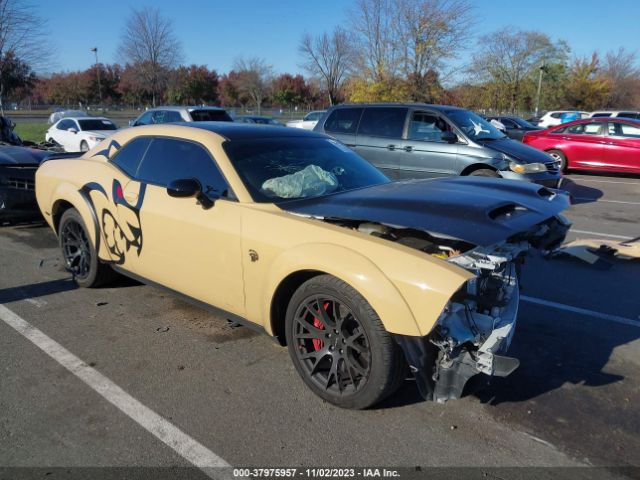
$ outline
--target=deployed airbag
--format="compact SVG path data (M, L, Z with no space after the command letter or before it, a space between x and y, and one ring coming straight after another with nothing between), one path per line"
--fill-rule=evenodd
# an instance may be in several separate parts
M262 185L262 189L266 194L283 198L298 198L311 197L333 192L338 186L338 181L334 174L324 170L320 167L316 165L310 165L305 168L295 173L266 180Z

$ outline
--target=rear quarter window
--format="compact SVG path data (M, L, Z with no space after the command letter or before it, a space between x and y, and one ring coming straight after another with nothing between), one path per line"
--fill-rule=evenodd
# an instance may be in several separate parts
M110 160L110 162L118 167L122 171L130 177L135 178L140 163L151 141L151 137L140 137L131 141L122 147Z
M225 110L194 110L190 112L191 119L196 122L201 121L217 121L232 122L232 119Z
M341 109L337 109L332 112L327 119L324 125L324 130L328 132L347 134L355 134L363 109L361 108L343 108Z

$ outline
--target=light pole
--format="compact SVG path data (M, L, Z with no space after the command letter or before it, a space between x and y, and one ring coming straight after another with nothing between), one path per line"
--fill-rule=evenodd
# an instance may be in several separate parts
M534 117L538 117L539 111L539 106L541 91L542 80L544 69L545 71L545 65L543 60L539 68L539 76L538 83L536 100L535 113Z
M100 106L102 106L101 84L100 74L100 70L98 62L98 47L94 47L89 50L95 54L95 63L97 74L98 87L99 99Z

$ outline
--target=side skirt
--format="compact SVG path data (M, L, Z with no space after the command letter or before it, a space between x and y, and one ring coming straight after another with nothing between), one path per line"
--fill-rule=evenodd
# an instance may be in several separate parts
M275 343L279 343L276 337L269 335L263 327L242 317L201 301L155 282L130 272L112 263L106 262L118 273L139 282L169 293L182 300L215 315L223 317L242 326L264 335L269 336Z

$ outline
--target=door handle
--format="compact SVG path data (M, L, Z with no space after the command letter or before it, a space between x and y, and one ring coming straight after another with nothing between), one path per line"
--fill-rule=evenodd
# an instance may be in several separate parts
M390 145L387 145L387 149L393 151L396 149L396 145L392 144L388 144Z
M413 147L411 146L405 146L404 149L406 152L411 152L413 151Z

